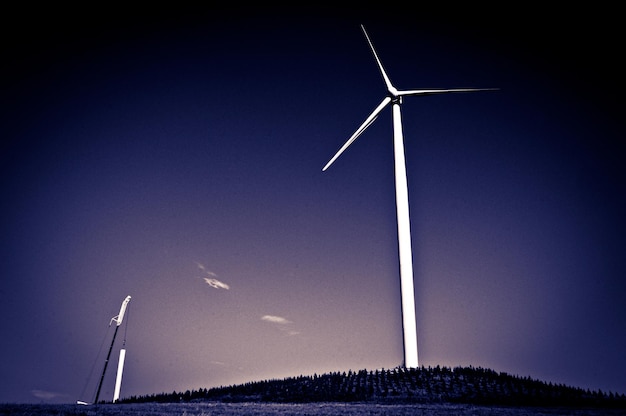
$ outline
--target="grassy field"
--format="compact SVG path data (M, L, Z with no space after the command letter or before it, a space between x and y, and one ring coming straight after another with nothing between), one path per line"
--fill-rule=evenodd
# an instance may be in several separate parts
M133 404L107 404L84 406L68 404L64 405L0 404L0 415L23 416L122 416L205 416L262 415L300 416L305 415L336 416L355 416L412 415L435 416L451 415L470 416L490 415L497 416L543 416L568 415L581 416L626 415L626 410L586 409L485 407L467 405L428 404L412 405L382 405L358 403L317 403L295 404L257 403L231 403L209 402L208 403L160 404L153 403Z

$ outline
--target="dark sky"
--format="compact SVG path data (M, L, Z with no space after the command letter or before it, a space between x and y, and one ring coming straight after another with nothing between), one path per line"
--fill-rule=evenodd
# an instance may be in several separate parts
M112 400L117 355L125 337L127 354L121 397L185 390L325 372L397 367L403 361L393 173L391 111L387 109L326 173L320 170L385 95L385 86L359 25L364 24L392 81L399 89L497 87L500 91L405 98L403 116L411 211L420 366L477 366L589 389L626 393L625 190L622 45L616 10L467 9L458 11L414 8L389 11L339 11L323 6L295 9L231 7L208 10L101 9L7 9L2 30L0 182L1 314L4 334L0 350L0 402L59 402L92 401L113 331L108 325L127 295L133 296L112 356L100 399Z

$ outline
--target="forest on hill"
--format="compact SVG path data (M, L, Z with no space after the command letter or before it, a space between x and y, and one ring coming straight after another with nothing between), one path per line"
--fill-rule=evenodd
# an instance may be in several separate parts
M133 396L119 400L120 403L169 403L210 401L233 402L280 402L287 403L332 402L415 403L450 403L484 405L595 408L626 408L626 395L609 392L596 391L535 380L529 377L521 377L478 367L457 367L453 368L436 366L408 369L403 367L370 371L366 370L341 372L250 382L244 384L200 389L191 391L154 394L145 396Z

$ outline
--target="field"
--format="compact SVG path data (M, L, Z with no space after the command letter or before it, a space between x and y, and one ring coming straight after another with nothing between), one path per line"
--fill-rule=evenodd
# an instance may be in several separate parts
M544 416L567 415L581 416L626 415L626 410L584 409L505 407L486 407L467 405L433 404L405 405L383 405L359 403L317 403L295 404L257 403L235 403L205 402L207 403L161 404L152 403L134 404L107 404L84 406L67 404L63 405L0 404L0 415L23 416L136 416L195 416L270 415L293 416L311 415L330 416L355 416L412 415L435 416L447 415L474 416L488 415L499 416Z

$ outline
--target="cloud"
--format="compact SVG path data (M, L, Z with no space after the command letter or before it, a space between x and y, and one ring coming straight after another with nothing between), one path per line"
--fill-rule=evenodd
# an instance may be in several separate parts
M202 264L198 262L196 262L198 269L202 270L206 274L213 277L217 277L217 274L211 271L207 270L205 266Z
M205 278L207 277L203 278L207 284L208 284L212 287L218 289L224 289L228 290L230 289L229 285L226 284L214 278Z
M281 331L287 336L292 336L300 334L300 332L295 330L291 327L292 322L287 319L283 317L272 315L265 315L261 317L263 321L278 325L277 328Z
M196 262L198 269L202 271L206 275L210 277L202 277L207 284L214 288L219 289L224 289L229 290L231 286L217 279L217 274L211 271L207 270L203 264Z
M260 319L264 321L278 324L283 325L291 323L291 321L279 316L267 315L265 315Z
M62 397L65 395L57 393L43 390L39 390L35 389L36 390L31 390L31 394L35 397L42 400L48 400L53 399L58 397Z

